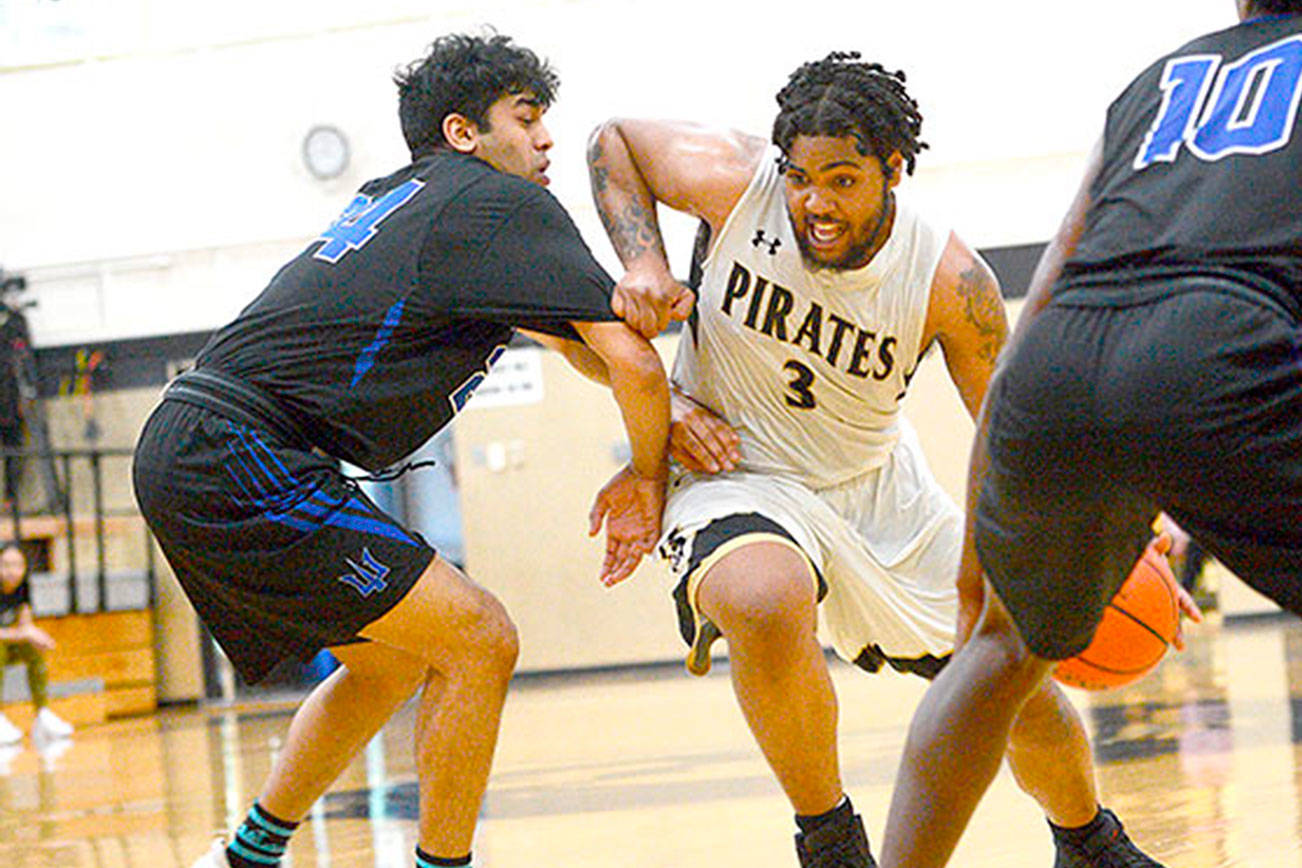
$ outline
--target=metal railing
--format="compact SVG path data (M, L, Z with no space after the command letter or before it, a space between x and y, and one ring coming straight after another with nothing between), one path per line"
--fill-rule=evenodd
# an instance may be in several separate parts
M10 459L17 459L25 465L35 461L34 471L44 478L45 485L33 486L33 490L43 489L42 495L27 492L25 486L19 484L0 521L0 527L7 521L12 539L21 540L31 538L24 531L38 525L48 532L52 526L58 529L64 544L64 562L56 573L65 573L67 578L68 612L79 613L108 611L110 574L106 541L108 521L117 517L140 520L143 554L138 562L144 566L130 569L135 576L143 573L145 584L144 606L152 607L156 601L156 574L152 536L131 499L128 505L109 506L105 498L105 464L120 460L126 471L123 478L125 492L131 492L129 473L133 450L122 448L93 448L60 450L0 449L0 460L8 465ZM83 599L79 580L87 575L80 568L79 542L84 540L83 528L89 521L94 564L90 573L96 593L93 605ZM78 467L84 467L84 473L77 473Z

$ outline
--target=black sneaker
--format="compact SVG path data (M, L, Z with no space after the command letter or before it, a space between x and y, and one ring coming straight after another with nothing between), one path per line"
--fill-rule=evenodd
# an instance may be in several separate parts
M1120 821L1110 810L1103 807L1101 811L1104 821L1100 828L1082 841L1071 841L1054 828L1054 839L1056 854L1054 868L1164 868L1161 864L1144 854L1128 837Z
M801 868L877 868L877 864L871 854L865 830L860 815L854 814L849 822L828 823L808 833L798 833L795 837L796 849Z

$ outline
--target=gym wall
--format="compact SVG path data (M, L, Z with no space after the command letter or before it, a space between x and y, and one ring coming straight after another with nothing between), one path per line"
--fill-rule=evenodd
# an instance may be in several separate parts
M130 447L167 374L193 354L206 334L239 312L278 268L326 227L360 184L405 162L390 75L439 34L491 24L551 58L563 78L559 101L546 118L554 137L552 186L605 266L619 270L588 193L583 148L592 125L612 116L678 117L768 134L774 94L797 63L846 48L907 72L909 89L922 105L927 149L903 191L987 254L1014 296L1075 190L1084 155L1098 133L1108 98L1152 55L1234 18L1229 0L1098 0L1069 9L1025 0L942 4L923 22L913 5L831 0L818 17L838 27L791 28L751 3L672 0L649 6L629 0L380 0L362 5L343 0L120 2L107 7L73 0L17 0L0 10L0 104L5 106L6 133L0 143L0 266L28 277L29 317L60 447L86 446L84 399L57 396L78 349L101 348L107 361L93 382L99 446ZM663 577L650 565L624 587L607 592L594 583L600 545L583 537L588 499L617 462L619 431L613 402L550 355L541 356L544 400L535 406L475 409L458 422L456 436L467 563L478 579L500 591L521 622L526 670L657 660L679 653ZM970 427L938 359L920 369L909 404L938 477L960 499ZM163 567L160 605L161 697L195 695L193 617ZM336 178L315 177L303 159L307 130L325 123L342 131L349 147L348 165ZM661 214L676 270L684 275L695 222ZM675 337L658 342L669 354Z

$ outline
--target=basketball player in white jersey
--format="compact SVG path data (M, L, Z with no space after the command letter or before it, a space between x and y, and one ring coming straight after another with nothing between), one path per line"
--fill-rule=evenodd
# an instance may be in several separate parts
M702 674L709 666L709 644L721 634L728 641L733 685L748 724L796 812L796 851L804 867L874 866L864 829L841 785L837 752L837 703L816 629L820 601L835 652L871 672L885 666L933 678L977 616L981 600L960 600L955 583L962 539L961 515L933 477L899 407L923 353L937 345L967 410L976 417L1008 329L995 276L979 256L947 228L927 222L896 191L921 149L919 108L903 87L904 76L840 53L800 67L781 91L772 141L680 122L613 120L598 128L590 141L589 162L596 204L627 272L616 289L616 310L646 333L662 327L691 301L671 275L655 213L656 202L699 218L708 234L695 304L674 363L672 450L679 467L670 484L661 547L674 572L689 669ZM1059 868L1158 865L1131 844L1114 815L1098 805L1090 748L1082 723L1057 688L1045 687L1022 711L1007 752L1018 783L1042 805L1051 825Z

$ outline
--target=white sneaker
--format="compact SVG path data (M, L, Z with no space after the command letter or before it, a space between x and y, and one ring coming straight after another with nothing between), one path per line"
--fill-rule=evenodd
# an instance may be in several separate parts
M71 735L74 729L72 725L63 720L47 707L40 709L36 716L33 731L34 736L39 735L48 738L65 738Z
M226 855L226 840L220 837L214 840L209 850L204 854L193 864L192 868L231 868Z
M11 765L13 760L22 753L22 747L17 744L8 744L4 745L0 745L0 777L8 776L11 771Z
M71 748L73 742L67 738L41 737L38 730L33 737L33 743L40 758L42 769L46 771L52 771L56 768L59 758Z
M0 713L0 745L7 745L16 744L22 741L23 737L22 731L17 727L2 713Z

